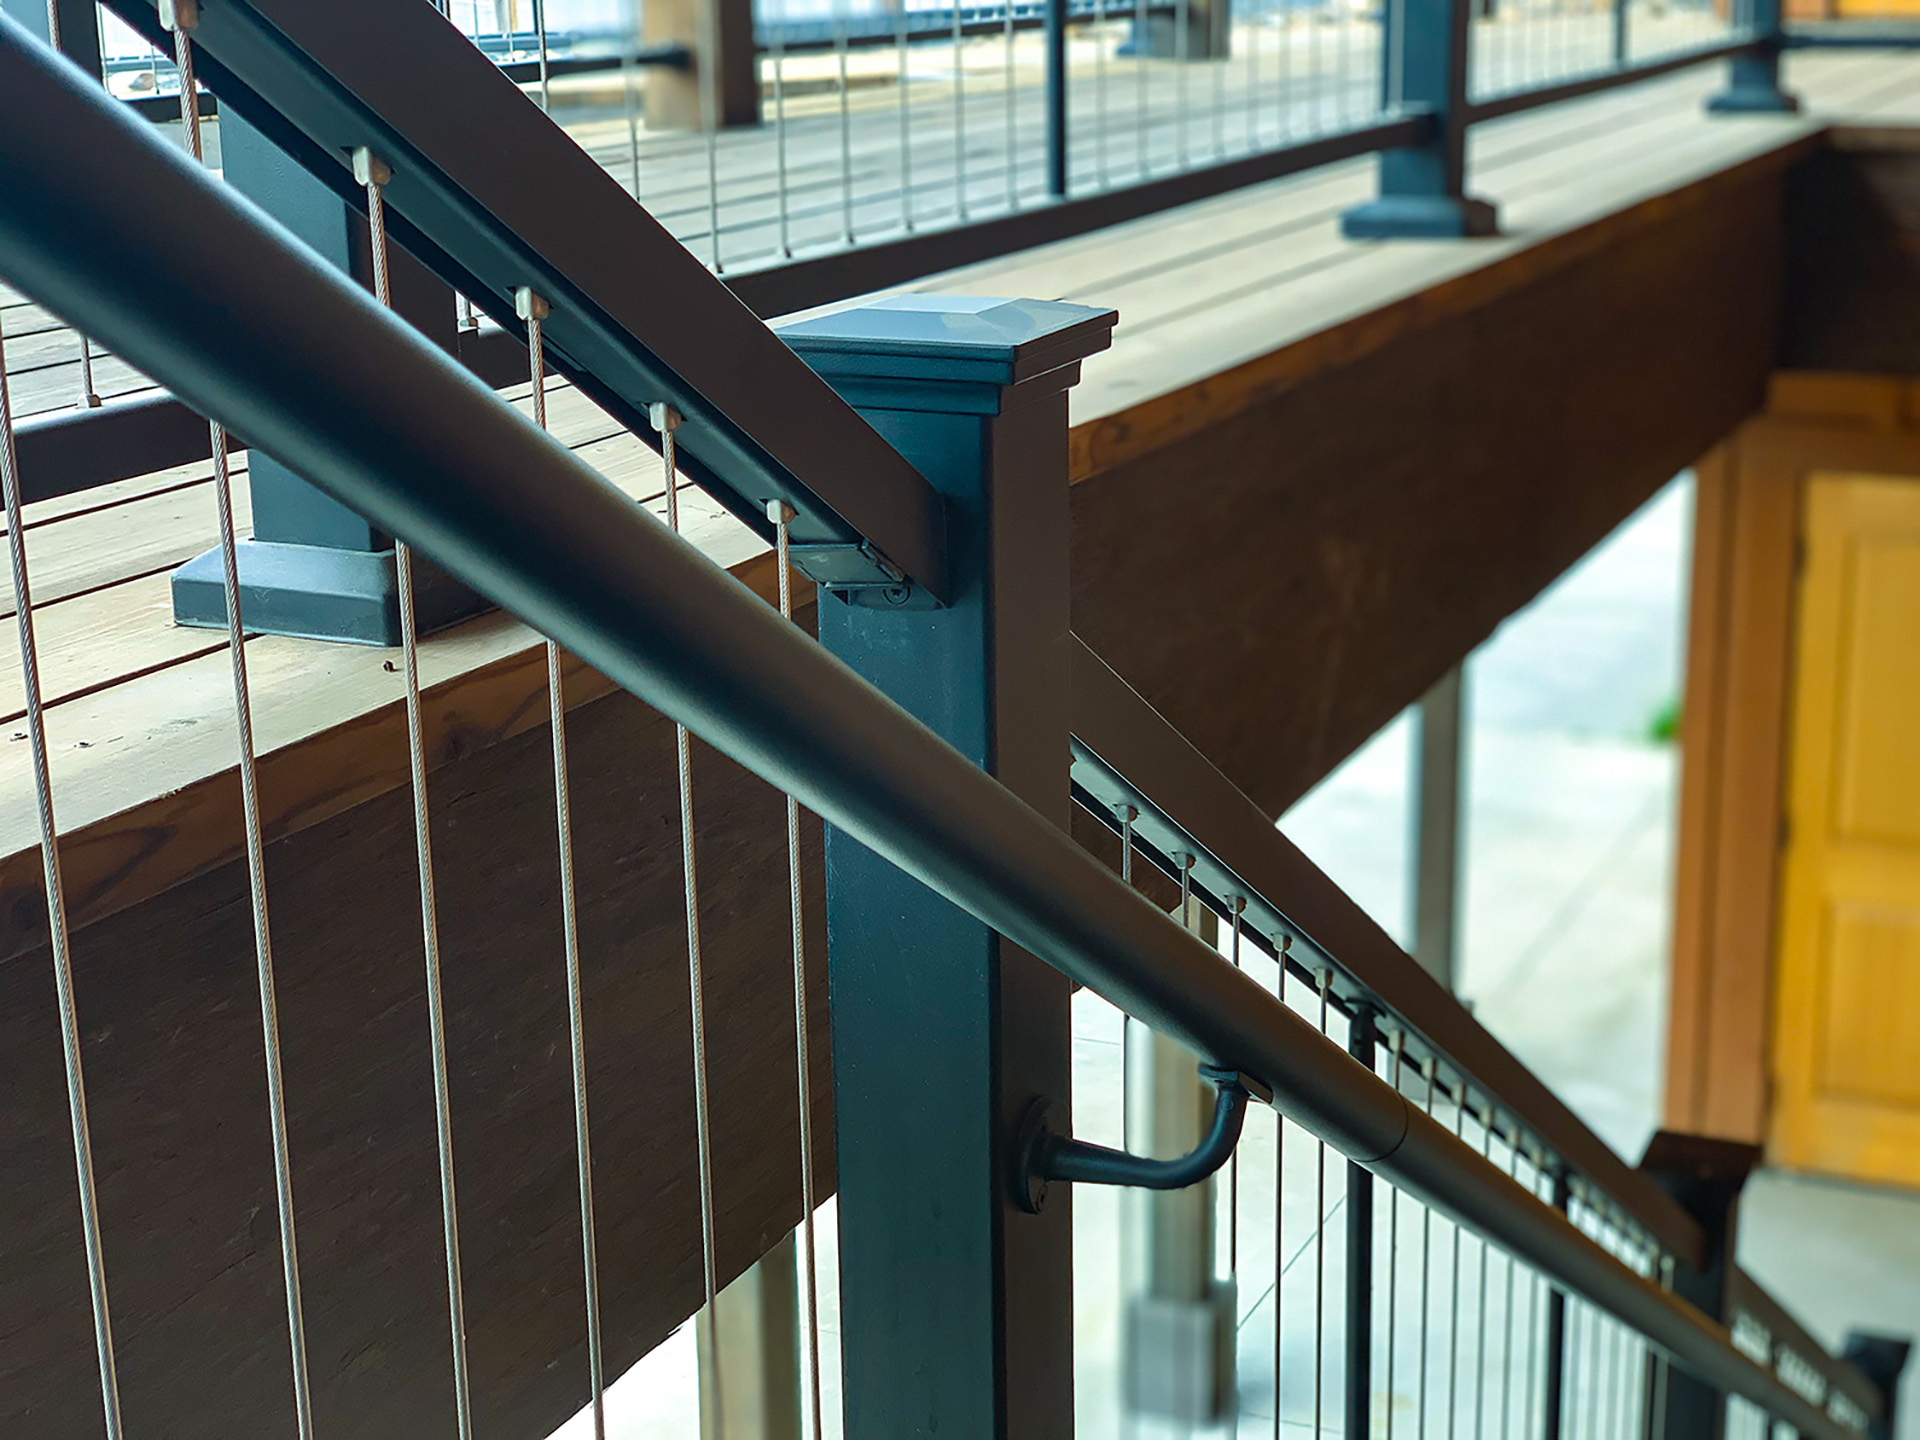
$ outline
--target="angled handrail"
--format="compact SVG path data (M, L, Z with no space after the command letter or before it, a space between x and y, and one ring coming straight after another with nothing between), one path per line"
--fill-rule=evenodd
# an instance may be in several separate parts
M1090 812L1118 826L1116 806L1132 806L1131 837L1137 851L1173 878L1184 855L1190 891L1222 914L1236 897L1244 903L1242 939L1279 959L1268 937L1285 936L1288 962L1332 971L1331 994L1349 1007L1370 1005L1405 1028L1411 1053L1427 1052L1490 1099L1551 1151L1557 1167L1587 1179L1603 1201L1637 1224L1681 1263L1701 1269L1709 1262L1702 1226L1663 1187L1620 1157L1282 833L1266 815L1077 636L1070 659L1074 789ZM1820 1362L1824 1379L1874 1419L1882 1410L1881 1396L1854 1367L1827 1354L1756 1281L1738 1272L1734 1297L1809 1364Z
M647 406L667 402L685 417L676 439L684 468L753 530L770 537L765 506L777 498L792 506L795 563L823 585L920 585L937 600L946 598L944 507L923 477L805 365L432 5L373 0L225 0L203 9L193 36L208 87L353 206L364 211L366 195L349 170L352 150L365 145L393 169L382 195L393 237L509 332L524 335L513 295L529 285L552 307L542 326L552 364L637 434L648 438ZM106 0L110 8L152 41L169 45L150 0Z
M401 536L632 692L1002 934L1214 1064L1260 1080L1290 1118L1334 1147L1628 1324L1717 1389L1742 1395L1816 1440L1854 1440L1852 1433L1730 1344L1725 1330L1626 1265L1420 1110L1096 860L1066 834L809 639L339 273L329 268L13 24L0 17L0 90L41 128L40 144L0 146L0 274L384 528Z

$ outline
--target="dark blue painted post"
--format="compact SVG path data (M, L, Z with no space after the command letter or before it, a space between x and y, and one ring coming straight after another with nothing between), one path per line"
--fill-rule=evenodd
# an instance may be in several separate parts
M1898 1427L1896 1402L1900 1379L1912 1349L1911 1340L1850 1330L1845 1337L1841 1358L1856 1367L1882 1397L1882 1414L1869 1426L1867 1440L1894 1440Z
M1073 1432L1070 1187L1057 1187L1038 1216L1016 1205L1007 1173L1011 1140L1031 1099L1069 1103L1069 986L1058 974L831 826L826 834L827 908L835 1081L846 1434L853 1440L1056 1440ZM1114 314L1068 304L906 295L783 327L781 335L923 473L946 500L953 604L934 609L903 588L822 594L818 633L826 646L1062 828L1069 822L1067 394L1084 356L1107 346Z
M1350 1159L1346 1166L1346 1286L1344 1328L1344 1433L1355 1438L1372 1435L1372 1381L1375 1211L1372 1173ZM1348 1051L1370 1071L1376 1070L1377 1032L1375 1016L1361 1005L1354 1010L1350 1022Z
M1066 24L1068 0L1046 0L1045 12L1046 62L1045 89L1047 123L1046 127L1047 191L1052 198L1065 198L1069 188L1067 39Z
M383 645L400 643L394 540L258 449L248 458L253 536L238 545L242 616L248 631ZM334 265L366 281L371 263L367 225L343 201L237 114L221 113L221 161L226 179ZM391 294L395 310L450 352L456 348L456 316L452 291L396 245L390 248ZM173 573L172 596L176 623L217 628L226 626L222 566L218 550L199 555ZM416 554L415 583L417 619L423 632L487 607L485 601Z
M1566 1424L1567 1298L1565 1291L1556 1286L1549 1289L1544 1335L1543 1440L1559 1440L1571 1427ZM1563 1168L1553 1176L1551 1204L1564 1215L1569 1212L1571 1197L1569 1179Z
M1799 110L1798 98L1783 91L1780 84L1780 64L1785 40L1783 0L1732 0L1749 8L1755 48L1731 56L1727 88L1708 99L1707 110L1717 113L1787 113Z
M1422 143L1384 152L1380 158L1380 193L1376 199L1347 212L1342 218L1343 232L1351 238L1446 238L1490 235L1497 229L1493 206L1465 195L1465 150L1468 115L1471 0L1404 0L1404 4L1387 6L1383 35L1384 54L1397 62L1386 65L1387 102L1430 113L1434 123L1429 138Z
M1760 1154L1757 1147L1736 1142L1662 1131L1651 1138L1638 1168L1655 1178L1701 1226L1705 1245L1701 1265L1673 1263L1672 1290L1711 1318L1730 1324L1730 1282L1734 1273L1739 1195ZM1690 1440L1720 1440L1725 1433L1726 1395L1679 1368L1671 1366L1647 1410L1648 1437L1686 1437Z

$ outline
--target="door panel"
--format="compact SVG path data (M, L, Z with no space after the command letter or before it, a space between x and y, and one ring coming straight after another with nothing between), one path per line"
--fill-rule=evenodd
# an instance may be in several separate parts
M1804 565L1800 589L1776 991L1772 1152L1781 1163L1865 1180L1920 1185L1920 482L1865 476L1813 475L1807 485Z

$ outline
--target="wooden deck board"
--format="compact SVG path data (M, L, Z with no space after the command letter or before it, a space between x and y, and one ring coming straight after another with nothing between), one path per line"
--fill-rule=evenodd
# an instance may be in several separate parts
M1123 317L1113 350L1092 360L1073 398L1076 478L1191 433L1303 374L1378 344L1446 304L1449 287L1494 285L1555 253L1548 241L1742 163L1778 154L1816 131L1828 113L1891 121L1920 109L1905 60L1851 52L1794 58L1795 80L1811 92L1813 117L1713 122L1698 112L1717 75L1691 74L1484 126L1475 136L1475 187L1500 203L1510 233L1478 244L1355 245L1337 237L1339 210L1369 192L1370 163L1329 167L927 281L912 288L1061 297L1118 305ZM124 903L228 853L232 821L214 795L232 760L229 681L220 639L165 624L165 570L214 543L211 488L176 471L88 497L70 497L28 517L37 612L44 638L61 828L88 834L75 868L79 892ZM256 638L248 644L262 752L309 747L328 732L390 714L400 694L383 652ZM553 431L629 494L658 505L658 456L568 386L555 385L549 400ZM508 619L492 615L428 640L422 669L456 715L460 676L492 677L504 666L530 685L539 678L523 661L538 639ZM37 885L36 831L23 743L0 752L0 857L0 891ZM128 872L114 820L203 792L203 815L219 815L226 839L168 843ZM289 790L274 821L280 834L371 786L403 783L398 753L342 779L323 773ZM762 546L709 502L691 497L688 523L717 559L760 577ZM21 706L17 664L0 669L0 707L13 716ZM31 906L26 930L0 936L0 955L31 939ZM15 302L5 323L35 323L31 307ZM527 386L502 392L525 410ZM530 691L512 712L533 714Z

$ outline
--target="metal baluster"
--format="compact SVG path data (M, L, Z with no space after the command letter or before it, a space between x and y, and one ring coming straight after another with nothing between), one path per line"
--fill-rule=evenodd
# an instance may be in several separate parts
M964 223L969 217L966 192L964 81L964 56L962 16L959 0L954 0L952 16L954 139L955 206L958 219Z
M779 17L771 27L770 41L774 110L774 135L779 241L780 253L784 258L792 255L790 228L786 102L784 83L786 4L782 0Z
M551 103L548 42L545 12L545 0L533 0L533 15L536 32L540 101L543 112L550 113Z
M623 98L628 131L632 192L637 202L640 197L640 158L639 113L636 93L638 68L637 55L640 40L638 6L631 4L621 55Z
M722 119L718 94L717 58L720 46L718 4L701 7L700 38L702 52L697 58L700 119L704 131L709 233L709 263L715 275L723 273L719 211L719 184L717 158L718 134Z
M853 175L851 157L850 92L848 71L849 49L845 0L833 0L834 38L837 72L839 141L840 145L843 242L852 245L855 237L853 206Z
M895 8L895 18L900 166L900 186L903 229L910 232L914 229L912 206L912 176L909 89L910 82L906 11L904 3Z
M1147 0L1135 0L1133 55L1136 72L1136 127L1138 176L1144 179L1150 172L1149 141L1148 69L1147 63L1151 42Z
M1423 1202L1421 1219L1420 1344L1418 1419L1419 1440L1426 1440L1429 1390L1429 1369L1431 1322L1429 1295L1431 1268L1431 1245L1432 1209ZM1424 1066L1426 1083L1425 1110L1428 1117L1432 1118L1437 1088L1437 1057L1430 1053Z
M1314 1433L1317 1439L1321 1435L1323 1422L1325 1261L1326 1179L1327 1146L1324 1140L1317 1142L1316 1159L1315 1258ZM1319 1004L1318 1028L1324 1036L1328 1031L1331 970L1323 967L1317 973Z
M1256 15L1249 13L1246 23L1247 76L1246 151L1251 154L1259 149L1259 109L1258 105L1259 87L1259 48L1260 22Z
M1209 47L1208 58L1213 77L1214 152L1216 159L1223 158L1225 153L1225 82L1226 58L1215 52L1216 44L1213 28L1216 22L1210 14L1209 23ZM1223 23L1226 33L1225 44L1231 49L1231 12Z
M75 408L85 409L98 408L102 401L96 389L93 371L93 358L89 336L76 328L74 332L78 344L80 367L80 389ZM55 51L61 50L61 25L57 0L47 0L48 46Z
M1273 1440L1281 1440L1283 1421L1283 1390L1284 1280L1286 1261L1284 1224L1285 1150L1286 1120L1283 1111L1276 1107L1276 1161L1275 1170L1276 1192L1274 1240L1275 1245L1274 1318L1274 1411ZM1278 951L1276 997L1285 1005L1288 974L1286 960L1290 937L1282 936Z
M1502 1418L1501 1425L1501 1440L1510 1440L1512 1415L1514 1342L1516 1297L1516 1257L1509 1251L1507 1255L1506 1296L1504 1317ZM1509 1137L1508 1177L1518 1184L1519 1134L1517 1127ZM1529 1366L1531 1362L1531 1346L1529 1346Z
M107 1440L121 1440L123 1428L83 1067L73 978L68 917L56 829L26 551L17 455L5 369L4 341L0 339L0 489L4 496L17 634L20 651L43 864L43 881L74 1154L84 1254L87 1272Z
M421 904L429 1028L442 1198L443 1235L446 1255L457 1432L461 1440L471 1440L472 1430L467 1338L464 1313L464 1290L459 1247L459 1229L434 866L432 856L423 722L421 712L411 546L395 537L395 557L404 672L410 772ZM383 306L391 307L382 190L392 171L363 146L353 154L354 175L366 191L376 297Z
M1237 1281L1238 1261L1238 1214L1239 1210L1238 1149L1237 1145L1228 1158L1228 1221L1229 1275ZM1232 896L1229 903L1231 922L1231 962L1236 970L1241 969L1241 948L1243 917L1246 906L1245 897Z
M1096 174L1101 188L1107 188L1111 183L1107 151L1107 77L1106 54L1108 35L1106 0L1094 0L1095 19L1093 28L1094 40L1096 139Z
M1016 140L1016 93L1015 40L1012 0L1005 0L1003 32L1005 85L1005 147L1007 171L1007 202L1010 210L1019 208L1018 167Z
M1398 1307L1397 1266L1399 1242L1398 1209L1399 1186L1388 1184L1388 1305L1386 1351L1386 1440L1393 1440L1395 1412L1395 1387L1397 1348L1397 1317ZM1391 1038L1391 1085L1396 1095L1400 1094L1405 1035L1404 1029L1396 1027Z
M1603 1387L1601 1381L1604 1340L1602 1329L1607 1320L1597 1307L1589 1306L1589 1324L1587 1328L1587 1342L1586 1375L1588 1394L1588 1434L1591 1440L1598 1440L1603 1433L1600 1418L1601 1395Z
M1453 1440L1457 1432L1458 1407L1457 1394L1463 1294L1460 1283L1461 1273L1461 1253L1464 1241L1464 1228L1456 1222L1452 1225L1451 1262L1451 1286L1453 1298L1453 1314L1449 1338L1449 1356L1447 1390L1447 1440ZM1457 1138L1464 1142L1464 1121L1469 1097L1465 1077L1461 1076L1457 1082L1455 1128Z
M239 585L231 477L225 432L217 422L209 422L209 438L220 542L243 817L267 1090L270 1140L273 1152L277 1214L281 1244L297 1434L304 1440L312 1436L311 1383L295 1219L282 1049L268 907L265 856ZM197 4L176 2L163 18L175 36L175 62L181 78L181 116L188 152L197 163L203 161L190 33L198 24ZM9 526L17 531L20 521L10 510ZM49 5L50 26L57 24L55 6ZM17 583L24 594L24 567Z
M1176 92L1175 99L1176 165L1181 169L1187 168L1189 161L1189 91L1188 68L1190 60L1190 0L1175 0L1175 27Z
M808 1349L811 1440L822 1440L821 1362L815 1227L816 1202L813 1171L812 1086L806 977L801 844L798 801L788 794L786 801L789 893L793 956L799 1147L802 1204L801 1251L804 1322ZM768 515L775 527L779 606L782 618L792 621L793 608L790 554L790 526L796 512L782 500L769 502Z
M549 638L545 643L564 954L580 1212L593 1433L596 1440L606 1440L603 1356L587 1088L583 987L580 964L562 658L559 646ZM547 430L543 327L549 304L526 286L516 292L516 313L526 324L534 424Z
M1488 1243L1483 1236L1478 1243L1478 1304L1479 1316L1476 1340L1477 1368L1475 1384L1475 1440L1485 1440L1485 1388L1487 1364L1486 1348L1488 1289ZM1483 1158L1491 1165L1494 1110L1489 1106L1482 1111L1483 1135Z
M694 823L690 734L684 725L675 724L694 1072L693 1076L702 1228L702 1251L705 1294L702 1322L716 1377L712 1389L714 1434L726 1434L721 1404L724 1387L719 1381L720 1349L717 1339L715 1307L718 1267L712 1169L711 1121L708 1084L705 1002ZM668 528L678 535L681 528L674 438L683 417L670 404L654 403L648 417L661 438Z

